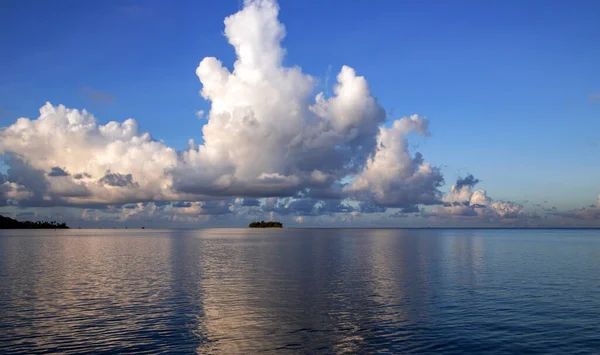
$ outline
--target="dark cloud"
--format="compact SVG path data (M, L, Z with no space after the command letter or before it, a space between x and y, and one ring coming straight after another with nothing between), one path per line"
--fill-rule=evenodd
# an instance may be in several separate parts
M47 177L54 177L69 176L68 172L59 167L53 167L49 173L34 168L19 158L11 154L5 154L5 160L9 166L8 173L8 180L24 187L27 191L31 192L31 196L27 199L19 201L19 205L31 207L48 207L70 205L62 198L67 197L86 197L90 196L90 192L86 186L68 181L68 187L59 194L51 192L49 182Z
M133 180L132 174L128 174L112 173L109 171L98 181L102 184L115 187L136 187L139 185L135 182Z
M345 213L354 212L355 208L349 205L345 205L339 200L323 200L316 210L316 214L321 215L328 214L341 213Z
M488 206L480 204L471 204L468 206L475 208L487 208Z
M255 198L272 197L284 197L297 196L299 191L305 188L296 182L285 182L282 181L274 182L274 178L268 183L264 181L260 183L245 185L238 185L222 186L217 184L209 183L202 184L190 176L185 176L175 171L173 177L173 187L178 193L194 194L219 198L238 196L243 196Z
M232 200L223 200L219 201L207 201L202 203L202 211L199 215L223 215L232 213L230 207L232 203Z
M173 202L173 207L178 208L187 208L192 206L192 204L190 202L178 201L174 203Z
M287 208L290 214L305 215L312 215L319 200L313 199L308 198L306 199L296 199L292 201L288 204Z
M325 200L333 199L334 200L343 198L345 194L344 195L343 188L348 185L337 182L333 182L332 184L326 187L313 187L305 189L298 194L303 197L308 197Z
M123 205L122 208L127 209L136 209L137 207L137 205L133 204L126 204L128 205Z
M44 199L49 187L45 172L34 168L14 154L7 153L4 156L5 163L10 167L7 171L7 177L8 181L24 186L31 191L32 195L28 200L21 200L19 204L35 205L36 203L42 205L52 205L58 198Z
M85 173L78 173L73 176L73 178L77 180L81 179L85 177L87 178L91 178L91 175L90 174L83 172Z
M388 216L388 217L395 218L406 218L412 216L416 213L417 213L421 212L418 206L419 205L409 205L399 209L399 210L394 213Z
M452 202L444 202L443 205L444 207L461 206L470 206L470 201L454 201Z
M412 213L416 213L420 212L418 205L410 205L400 209L400 212L405 214Z
M273 212L282 215L312 216L327 215L338 213L345 213L352 212L356 209L349 205L345 205L339 200L322 200L310 198L299 198L295 199L287 198L268 198L262 208L262 210L266 212Z
M473 188L476 184L480 182L480 180L475 178L471 173L464 178L458 178L455 185L457 190L461 189L464 186L468 186L469 188Z
M379 205L373 201L364 201L359 203L358 211L362 213L382 213L384 212L388 209L384 206Z
M57 177L68 176L71 175L62 168L58 167L53 167L49 173L47 175L51 177Z
M6 185L3 183L7 182L7 178L5 174L0 173L0 206L4 206L8 205L8 200L6 196L6 194L12 190L12 188Z
M248 198L244 198L241 205L247 207L253 207L260 206L260 202L258 199Z
M319 200L314 199L310 198L297 199L281 198L268 198L262 208L266 212L274 212L283 215L288 215L292 214L299 215L312 215L315 207Z

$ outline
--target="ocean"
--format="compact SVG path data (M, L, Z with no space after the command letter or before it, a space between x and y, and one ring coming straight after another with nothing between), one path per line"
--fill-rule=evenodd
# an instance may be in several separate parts
M467 354L600 354L600 230L416 229L280 229L106 230L0 230L0 354L62 353L67 354L155 354L159 353L238 354L266 353L281 354L461 353Z

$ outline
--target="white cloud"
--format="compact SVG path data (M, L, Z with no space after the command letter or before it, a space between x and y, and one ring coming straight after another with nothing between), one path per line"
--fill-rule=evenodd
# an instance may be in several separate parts
M94 117L85 110L81 111L47 103L40 110L40 116L34 120L19 118L16 123L0 131L0 154L8 154L8 180L15 181L29 179L29 185L38 184L38 198L54 199L59 198L71 203L106 203L125 202L133 200L158 200L172 198L170 189L171 179L168 172L177 165L177 153L173 149L153 140L149 133L139 133L137 121L129 119L122 123L110 122L105 125L99 125ZM37 175L37 181L31 181L33 175ZM128 185L119 184L124 181L130 181Z
M486 191L484 190L476 190L478 191L474 191L470 198L470 205L477 205L486 206L490 205L490 204L492 200L487 195Z
M394 122L391 128L380 127L385 120L385 112L371 94L366 78L357 75L354 69L344 65L338 75L333 96L326 98L322 92L311 98L317 82L298 67L283 67L282 62L285 51L280 44L285 35L285 27L277 20L278 6L272 1L247 2L245 9L225 19L225 35L238 56L231 72L215 58L209 57L202 60L196 71L203 86L202 96L211 102L208 122L203 128L204 144L183 152L183 161L175 173L175 187L182 192L229 196L289 196L308 189L329 197L374 198L377 203L392 205L436 202L437 187L442 175L418 154L413 158L408 152L405 135L411 131L426 134L427 121L415 115ZM354 187L343 190L339 188L340 180L358 173Z
M406 135L412 132L427 136L427 120L416 115L396 120L385 128L386 113L371 93L367 80L347 65L341 68L331 96L315 92L317 81L297 67L283 66L285 50L280 44L287 32L278 19L278 6L273 0L247 1L244 9L225 19L225 36L235 50L237 58L231 71L214 57L204 58L195 71L202 85L202 95L211 105L209 113L197 112L208 119L202 129L203 143L197 146L191 139L187 149L179 153L140 130L134 119L100 125L91 113L48 103L41 108L38 119L20 118L16 123L0 130L0 154L10 155L8 180L31 192L17 197L30 205L64 204L86 206L97 204L142 203L150 201L198 201L187 207L170 207L177 215L202 215L208 206L203 201L213 198L310 196L314 198L332 198L339 202L329 204L310 200L287 204L285 208L311 208L311 213L353 212L339 199L355 199L383 208L438 203L440 196L438 189L443 180L441 173L419 154L409 153ZM143 203L144 215L153 214L151 207ZM138 212L124 211L126 217ZM353 181L344 187L343 181Z
M461 203L466 201L470 201L473 194L470 186L457 187L457 185L452 185L449 193L445 197L444 195L443 201L449 203L453 203L457 202Z
M434 204L439 202L439 193L438 188L444 180L438 169L432 167L430 163L424 162L422 156L418 152L413 158L408 151L408 145L405 135L412 131L419 134L428 135L427 129L428 121L415 114L395 121L390 128L380 127L378 136L376 152L356 178L354 182L345 188L347 192L372 196L375 202L383 206L399 207L411 204Z
M529 217L534 218L538 216L528 213L523 210L523 206L510 201L494 201L488 196L486 190L481 190L471 191L479 181L470 175L464 179L459 178L456 184L452 185L449 192L443 199L444 205L435 207L429 212L425 212L424 215L430 215L446 217L458 216L467 217L473 217L490 220L508 220Z
M525 213L522 206L513 202L507 201L497 201L490 204L490 209L497 215L501 218L506 219L513 218L518 218L525 215Z

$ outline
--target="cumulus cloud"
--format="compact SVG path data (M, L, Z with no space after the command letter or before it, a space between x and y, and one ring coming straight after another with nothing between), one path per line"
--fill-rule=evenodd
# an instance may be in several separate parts
M455 185L456 189L460 189L465 186L472 188L478 183L480 182L480 180L475 178L471 173L464 178L459 178L456 183Z
M137 187L140 185L133 181L132 174L127 174L111 173L108 171L103 177L98 180L99 183L115 187L125 187L130 186Z
M149 133L140 133L137 122L130 118L122 123L112 121L104 125L99 125L95 117L86 111L81 111L47 103L40 110L40 116L34 120L20 118L12 125L0 130L0 153L4 154L10 181L19 183L32 190L35 201L53 201L64 204L113 203L173 199L174 195L170 187L171 179L168 172L177 165L177 154L175 150L153 140ZM75 176L70 176L68 172L75 172ZM74 194L71 190L80 191Z
M462 205L471 206L487 206L491 203L491 199L487 195L486 190L479 190L473 191L473 187L481 181L475 178L471 173L464 178L458 178L456 183L450 187L450 191L443 199L444 204L446 207Z
M515 219L523 216L526 214L523 210L523 206L510 201L497 201L490 204L489 206L492 211L502 219Z
M238 56L231 72L214 57L203 59L196 72L203 86L202 96L212 103L207 122L203 129L204 144L183 152L183 165L175 172L175 187L184 192L206 194L260 196L291 196L301 192L309 194L314 191L337 198L370 198L374 194L376 202L389 204L434 201L436 184L422 182L428 179L440 181L441 175L418 155L414 158L407 153L405 135L411 131L424 131L426 120L417 117L407 118L394 123L392 128L379 128L385 120L385 112L371 94L366 78L357 75L353 68L345 66L340 70L331 98L320 92L313 100L311 94L315 87L315 80L302 72L299 67L284 67L282 63L284 52L281 42L285 35L285 27L277 20L278 6L272 1L247 2L245 9L225 19L225 35ZM344 190L339 187L340 179L354 176L363 183ZM385 192L404 186L403 192L385 199ZM384 172L392 178L377 180L377 174ZM419 190L412 195L408 192L418 186ZM385 157L395 155L384 161Z
M429 121L417 114L386 123L386 113L372 93L366 79L349 66L341 66L330 96L327 91L316 93L317 81L298 66L283 66L285 27L278 19L279 6L272 0L246 1L244 8L224 20L226 40L234 47L237 59L230 70L214 57L203 58L196 71L202 87L201 96L210 102L210 110L202 115L208 120L202 129L203 144L198 145L191 139L188 148L180 152L153 139L150 133L141 131L137 122L131 118L121 122L112 121L103 125L89 112L46 103L37 119L19 118L13 125L0 129L0 154L8 156L10 192L21 203L39 206L62 205L85 206L119 204L135 204L136 208L123 208L127 217L167 211L184 214L228 214L234 197L242 197L241 208L260 207L257 198L267 198L261 210L268 213L310 216L321 214L383 212L388 208L415 209L415 205L440 203L443 178L439 169L424 160L419 152L410 153L407 135L411 133L427 136ZM358 209L349 204L349 200L358 201ZM159 201L175 201L168 205L160 205ZM17 196L13 191L29 191Z
M68 173L63 169L59 167L53 167L49 173L48 172L48 176L54 177L65 176L69 176L70 174Z
M422 155L418 152L413 158L408 151L408 144L405 135L413 131L419 134L428 135L427 127L429 121L416 115L395 120L391 128L380 127L377 139L377 146L375 154L370 158L363 169L352 184L345 187L345 191L362 196L367 196L375 201L379 206L396 207L402 207L408 204L438 204L441 194L438 188L443 184L443 178L441 172L430 164L424 161Z
M476 190L478 191L474 191L470 198L469 204L472 206L489 206L492 200L487 195L486 191L484 190Z
M487 194L486 190L479 190L473 191L473 187L481 181L470 174L463 178L459 178L456 183L452 185L448 194L442 198L443 205L434 207L431 211L424 212L423 215L427 216L450 217L475 217L484 220L511 220L525 218L537 218L537 215L525 212L522 205L509 201L493 201Z

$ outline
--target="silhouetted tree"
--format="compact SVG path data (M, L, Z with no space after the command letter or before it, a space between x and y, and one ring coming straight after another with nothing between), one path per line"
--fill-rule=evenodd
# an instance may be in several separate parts
M0 229L68 229L69 227L64 223L59 223L56 221L46 222L38 221L34 222L30 221L25 221L21 222L11 218L5 217L0 215Z
M261 221L259 222L253 222L249 224L249 227L252 228L283 228L283 224L281 222L277 222L271 221L269 222Z

